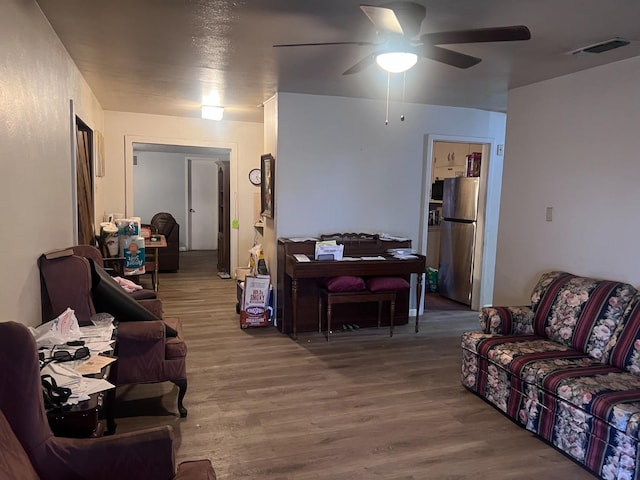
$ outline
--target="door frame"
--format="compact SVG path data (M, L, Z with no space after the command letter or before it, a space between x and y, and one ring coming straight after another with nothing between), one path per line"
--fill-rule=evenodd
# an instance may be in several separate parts
M420 218L419 245L420 254L426 255L428 230L429 192L432 181L431 177L434 142L466 143L483 145L480 178L477 229L477 236L480 240L475 245L472 290L471 310L478 310L484 306L491 305L493 300L494 281L497 246L497 232L500 202L503 161L503 157L496 155L497 149L495 138L491 137L479 137L426 134L424 138L422 201ZM425 305L420 305L421 314Z
M77 177L77 160L78 152L77 141L78 123L82 123L90 135L91 148L89 152L90 156L88 160L88 164L91 187L92 206L91 204L93 223L92 228L95 234L100 232L96 232L97 217L96 212L96 183L95 160L98 154L96 145L95 136L96 132L95 128L88 123L77 114L74 101L71 98L69 102L70 114L69 120L70 130L71 170L71 198L72 242L75 246L79 241L78 229L79 222L77 206L78 200Z
M229 150L230 172L230 207L232 212L239 210L237 204L238 198L238 145L234 143L196 141L164 137L157 137L142 135L125 135L125 196L125 216L132 215L134 211L133 190L133 143L149 143L165 145L176 145L188 147L193 146L200 147L219 148ZM238 249L239 233L237 229L233 229L230 224L230 244L231 264L232 272L238 267Z

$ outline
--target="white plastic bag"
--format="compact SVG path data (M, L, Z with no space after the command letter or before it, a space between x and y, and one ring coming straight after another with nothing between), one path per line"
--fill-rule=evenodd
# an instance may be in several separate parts
M47 346L60 345L72 340L76 340L80 337L81 333L75 313L71 308L67 308L63 313L53 320L45 323L35 328L29 327L35 338L38 347Z

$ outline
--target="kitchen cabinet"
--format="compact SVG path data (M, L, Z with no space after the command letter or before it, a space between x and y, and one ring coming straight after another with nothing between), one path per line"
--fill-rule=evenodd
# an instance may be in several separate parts
M482 152L482 144L475 144L451 142L435 142L433 150L432 175L432 180L450 178L458 176L466 176L467 162L467 155L474 152Z

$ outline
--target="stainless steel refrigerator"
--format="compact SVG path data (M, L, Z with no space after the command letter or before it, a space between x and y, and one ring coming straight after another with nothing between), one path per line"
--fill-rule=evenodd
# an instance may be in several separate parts
M438 276L438 290L441 295L467 305L471 305L473 267L477 225L479 178L475 177L457 177L444 179L439 263Z

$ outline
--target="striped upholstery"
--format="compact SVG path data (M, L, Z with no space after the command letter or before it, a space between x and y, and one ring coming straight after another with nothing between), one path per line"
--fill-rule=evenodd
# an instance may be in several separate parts
M564 272L552 272L542 276L532 293L532 309L535 314L533 329L536 334L586 353L598 359L602 358L605 348L622 317L625 308L631 298L637 291L633 286L619 282L581 277Z
M533 291L530 306L514 307L486 307L480 313L481 331L465 333L462 337L462 382L465 387L477 394L522 426L548 442L602 478L618 480L640 479L640 345L640 294L630 285L619 282L581 277L564 272L550 272L542 276Z
M605 350L609 363L617 367L628 371L636 375L640 375L640 294L634 297L627 307L625 311L622 319L612 336Z

